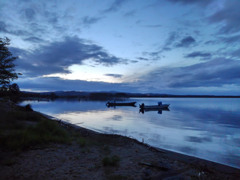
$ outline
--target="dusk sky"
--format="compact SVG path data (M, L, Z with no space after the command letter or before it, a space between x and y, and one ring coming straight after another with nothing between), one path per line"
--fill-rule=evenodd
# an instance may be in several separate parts
M11 41L10 49L14 56L18 56L16 70L23 74L17 81L21 90L36 91L57 91L61 90L90 91L108 91L179 94L240 95L240 0L100 0L37 0L0 0L0 37L8 37Z

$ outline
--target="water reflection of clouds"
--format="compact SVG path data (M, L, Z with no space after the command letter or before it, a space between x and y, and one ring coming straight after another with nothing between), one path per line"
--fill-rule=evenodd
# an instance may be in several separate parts
M119 115L114 115L114 116L109 118L108 120L121 121L123 120L123 117Z
M233 165L237 164L235 157L239 158L240 146L240 113L233 107L228 99L213 100L211 99L173 99L164 99L164 102L169 103L171 111L160 114L156 112L147 112L139 115L138 108L127 107L107 108L104 102L86 101L67 102L57 101L33 105L33 108L44 113L51 112L52 115L70 122L100 132L104 133L119 134L134 138L140 141L144 138L144 142L154 146L204 158L224 163L228 161ZM152 104L156 104L157 99L141 99L136 101L139 103ZM208 107L209 101L212 101Z
M196 148L195 148L188 146L179 146L177 147L176 147L178 151L183 152L187 154L196 154Z
M191 136L187 136L185 137L186 141L198 143L211 142L212 140L212 138L210 137L201 137Z
M212 122L219 124L228 125L230 126L228 127L233 127L240 128L240 123L239 118L240 120L240 114L235 112L223 110L219 111L219 110L210 109L204 108L206 109L200 109L194 108L192 107L191 109L182 107L177 109L179 111L185 112L187 116L188 113L190 115L195 118L194 119L202 122L204 120L205 123Z
M120 134L121 131L119 130L114 129L111 127L103 127L103 130L106 132L108 132L112 134Z
M236 145L240 148L240 140L240 136L237 138L233 138L232 140L235 144ZM240 153L240 149L239 150L239 155Z
M170 105L172 111L178 108L184 107L188 109L196 108L197 109L202 110L206 109L211 110L223 111L221 110L227 111L231 111L235 112L239 111L240 104L240 100L237 98L178 98L165 98L167 99L163 99L168 103L172 104L175 106Z
M61 100L57 100L55 101L51 101L47 102L41 101L40 102L36 101L29 101L23 102L23 104L27 104L28 103L32 105L33 109L35 109L38 111L44 112L46 113L57 114L75 112L80 112L93 111L106 110L107 108L104 102L100 101L76 101L78 100L73 101Z
M159 134L154 133L156 134L151 134L151 136L148 135L148 139L146 139L147 141L148 142L152 144L158 145L156 144L161 144L167 139L165 137Z
M130 133L129 133L128 129L119 130L112 127L103 127L103 129L104 131L109 133L112 134L116 134L128 136L128 134L132 134Z
M239 118L240 120L240 116L238 112L230 112L226 111L218 112L217 110L199 109L194 108L190 109L181 107L182 108L177 108L173 111L169 112L169 114L164 117L164 115L160 121L151 120L150 118L151 123L155 123L157 126L157 124L161 126L167 127L175 129L180 129L188 131L191 130L202 132L203 135L208 136L225 137L223 136L230 135L239 134L240 123Z
M228 153L227 155L224 155L220 157L223 162L227 162L225 163L229 165L234 165L234 167L238 167L238 168L240 167L240 163L239 158L240 160L240 155L238 155L237 155L234 153L230 153L232 152ZM240 154L240 150L239 149L239 154Z

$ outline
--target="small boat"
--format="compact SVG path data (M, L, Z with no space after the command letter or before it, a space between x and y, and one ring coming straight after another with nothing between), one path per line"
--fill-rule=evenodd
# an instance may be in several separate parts
M124 102L120 103L114 102L107 102L106 105L108 107L121 106L135 106L136 102Z
M147 105L143 105L145 104L143 102L140 106L139 105L140 109L147 110L161 110L168 109L168 108L170 104L162 104L162 102L159 102L158 105L149 105L151 106Z

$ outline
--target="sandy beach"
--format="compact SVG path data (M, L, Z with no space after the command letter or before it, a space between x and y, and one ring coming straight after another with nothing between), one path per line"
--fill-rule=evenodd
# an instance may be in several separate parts
M71 140L67 142L52 141L48 143L43 143L39 144L34 142L20 150L10 149L3 143L0 144L0 179L240 179L240 170L235 168L189 156L161 149L154 148L130 138L117 135L111 135L101 134L96 132L59 121L55 124L70 134ZM1 118L1 124L7 122L9 117L13 121L20 121L25 124L28 128L34 126L42 120L53 121L37 112L29 111L23 107L16 106L15 103L0 101L0 112L3 116ZM7 130L2 124L0 132L0 139L4 141L12 130ZM35 121L28 118L31 117L40 117L40 119ZM20 112L24 113L24 116L19 116ZM10 116L13 114L18 114L18 116Z

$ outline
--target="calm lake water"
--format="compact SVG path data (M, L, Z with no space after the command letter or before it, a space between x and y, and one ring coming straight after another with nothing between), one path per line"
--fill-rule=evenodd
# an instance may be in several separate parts
M77 125L96 131L105 133L118 134L134 138L156 147L162 148L205 159L240 168L240 99L230 98L133 98L128 101L137 101L137 107L126 107L106 108L106 102L94 101L59 101L61 100L46 102L26 101L21 104L30 103L35 111L39 111ZM146 105L157 105L158 100L164 103L170 104L169 111L164 111L160 112L156 111L145 112L144 114L139 113L138 105L142 103Z

